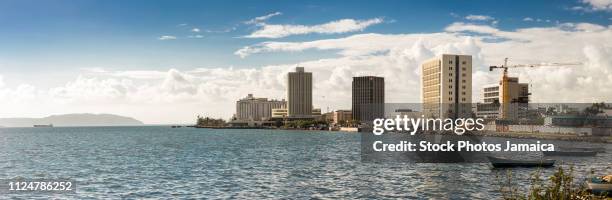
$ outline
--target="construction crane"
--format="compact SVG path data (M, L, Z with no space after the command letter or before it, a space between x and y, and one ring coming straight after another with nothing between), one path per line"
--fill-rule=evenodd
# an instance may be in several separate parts
M510 104L515 102L511 102L512 100L510 96L509 88L509 84L508 69L511 68L523 68L546 67L550 67L567 66L580 65L583 63L548 63L530 64L526 64L508 65L508 58L504 58L504 64L500 66L490 66L488 71L492 71L495 69L503 69L502 76L500 82L500 87L501 97L500 102L502 106L500 117L502 119L508 119L508 108Z

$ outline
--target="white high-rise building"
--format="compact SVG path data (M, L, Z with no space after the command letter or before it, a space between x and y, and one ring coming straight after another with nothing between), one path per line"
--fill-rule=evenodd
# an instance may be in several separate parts
M421 93L424 114L428 117L455 118L462 117L467 117L471 115L472 91L472 59L471 55L459 55L443 54L443 55L435 57L426 61L422 64L422 88Z

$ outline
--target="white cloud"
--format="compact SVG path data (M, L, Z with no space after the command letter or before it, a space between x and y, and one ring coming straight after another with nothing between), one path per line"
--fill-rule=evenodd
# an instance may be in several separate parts
M42 88L26 85L15 87L0 87L0 116L38 115L45 113L90 112L114 113L134 117L149 123L163 123L192 122L197 114L228 118L234 113L235 101L249 93L268 98L286 98L286 74L298 64L313 73L313 96L314 106L319 108L350 109L351 76L372 75L385 76L387 102L420 102L420 63L433 56L444 53L473 54L474 68L473 81L474 85L473 94L474 101L480 100L480 85L495 83L499 79L499 72L489 72L486 66L499 64L508 56L511 64L551 62L585 62L582 66L550 68L511 69L510 75L519 77L521 82L531 83L532 101L538 103L612 101L612 88L608 86L612 79L612 38L612 27L586 23L567 23L556 26L526 28L514 30L501 30L490 26L465 23L454 23L447 26L444 32L403 34L358 34L340 38L298 42L265 42L245 47L237 51L236 55L251 56L261 53L296 52L307 50L335 50L336 58L314 59L298 63L240 68L197 68L189 70L166 69L160 70L121 71L105 69L94 70L70 80L65 84Z
M279 38L286 37L292 35L299 35L315 33L325 34L346 33L351 32L362 31L366 28L372 25L378 24L383 22L383 18L374 18L372 19L365 20L343 19L339 20L317 25L310 26L302 25L284 25L262 24L261 25L260 29L257 30L249 35L245 36L247 38Z
M279 12L275 12L262 16L260 16L244 22L246 24L258 24L262 23L267 20L275 16L281 15L283 13Z
M455 22L445 28L445 31L452 32L461 32L466 31L471 32L484 33L491 34L499 32L500 31L496 28L490 26L484 25L471 24L469 23Z
M525 21L534 21L534 19L530 17L526 17L522 20Z
M1 74L0 77L0 88L4 87L5 83L4 82L3 76Z
M490 16L482 15L469 15L464 18L468 20L479 21L486 21L493 20L494 18Z
M190 31L195 32L197 32L195 33L202 31L198 28L194 28Z
M591 8L592 9L597 11L599 10L612 11L612 0L582 0L583 3L588 4Z
M193 35L187 36L190 38L204 38L204 36L199 34L197 35Z
M178 37L169 35L165 35L160 37L157 39L162 40L173 40L178 39L176 38Z
M465 23L453 23L446 27L443 33L389 35L381 34L360 34L338 39L330 39L302 42L265 42L241 48L235 54L243 57L261 53L282 52L300 52L308 49L323 50L337 50L339 57L335 59L326 59L310 62L300 63L300 66L308 66L314 71L330 68L321 74L325 74L322 82L329 83L329 88L347 86L350 82L342 80L348 70L354 75L359 74L383 75L390 81L398 85L418 88L418 64L431 55L445 53L473 54L475 61L474 82L480 85L494 83L499 75L486 70L487 65L499 64L506 57L510 57L512 63L573 62L590 60L586 66L571 67L520 69L511 72L511 76L518 75L522 82L532 82L535 102L583 102L612 100L612 95L605 85L612 77L612 65L609 60L602 60L611 51L612 38L608 36L612 33L612 28L590 23L567 23L550 27L536 27L505 31L490 26ZM418 91L409 91L393 84L389 86L389 90L402 91L398 94L414 94L413 98L405 96L389 99L398 102L418 102ZM597 63L599 73L596 77L591 75L594 71L587 69ZM582 82L584 87L593 89L585 92L571 82ZM474 99L480 99L478 86L474 87ZM414 84L404 79L417 80ZM351 102L346 99L338 102ZM586 86L593 83L593 87ZM548 77L543 79L537 77Z

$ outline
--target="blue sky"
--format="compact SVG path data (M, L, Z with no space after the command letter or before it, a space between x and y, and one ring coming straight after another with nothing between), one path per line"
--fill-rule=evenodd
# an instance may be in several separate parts
M74 1L4 0L0 2L0 58L5 63L3 71L22 72L56 70L71 70L84 67L106 67L124 69L143 69L175 67L181 69L212 66L219 67L226 66L247 67L303 60L322 56L322 52L308 52L297 55L277 56L261 55L242 59L232 53L243 46L269 40L263 39L240 38L258 27L241 23L252 18L275 12L284 14L269 19L268 23L313 25L346 18L359 19L384 18L385 22L367 28L363 32L391 34L396 33L439 32L447 25L471 14L492 16L501 23L496 24L499 29L507 30L538 25L553 24L557 22L586 22L604 25L610 24L610 12L586 12L574 11L569 8L585 4L574 1L479 1L266 1L156 1L142 0L117 1L105 0L100 1L82 0ZM340 34L313 34L285 37L274 41L303 41L326 38L339 38L353 33ZM193 28L200 28L203 38L185 38L195 33L189 31ZM178 40L166 41L157 40L162 35L177 36ZM522 21L526 17L551 21L529 22ZM237 30L222 32L233 27ZM215 31L208 34L204 30Z
M83 0L0 0L0 113L0 117L41 117L53 114L78 113L110 113L134 117L148 123L191 123L196 115L228 118L234 113L235 101L251 93L258 97L285 98L286 87L285 74L299 64L314 74L313 104L314 108L350 109L350 86L352 76L373 75L385 77L387 102L404 103L420 102L420 63L436 55L448 53L473 55L473 98L476 103L480 98L480 85L498 82L499 74L486 70L488 65L499 64L507 56L512 63L583 62L584 66L573 68L515 70L510 74L531 85L532 101L542 103L612 101L612 30L612 0L512 1L508 0L428 1L223 1Z

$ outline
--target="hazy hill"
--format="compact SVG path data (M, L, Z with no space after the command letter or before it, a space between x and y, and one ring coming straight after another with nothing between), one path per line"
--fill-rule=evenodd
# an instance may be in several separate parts
M54 115L42 118L0 118L0 126L11 127L31 127L36 124L52 124L55 126L121 126L138 125L142 125L143 123L133 118L116 115L108 114L66 114L64 115Z

